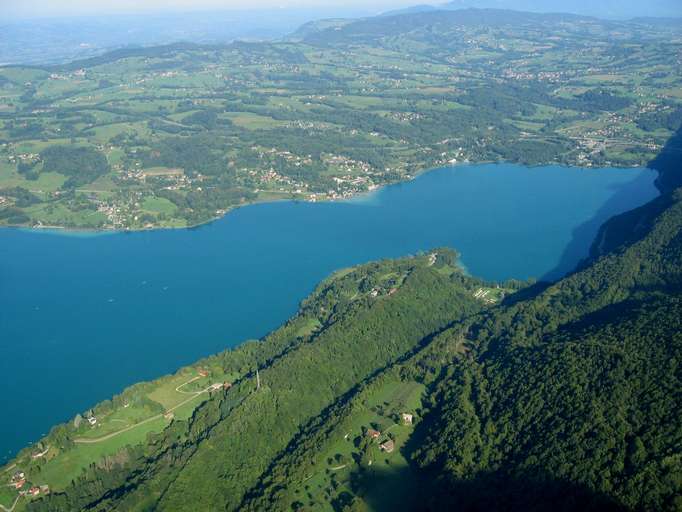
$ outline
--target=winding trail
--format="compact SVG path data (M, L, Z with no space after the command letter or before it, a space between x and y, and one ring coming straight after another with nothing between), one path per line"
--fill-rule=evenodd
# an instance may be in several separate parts
M95 444L106 441L112 438L145 424L159 419L190 402L201 395L210 391L216 384L213 384L202 390L193 392L180 391L180 388L202 377L196 377L177 387L175 391L185 394L191 394L191 397L176 405L164 412L151 417L117 431L98 438L78 438L74 439L74 443L81 444Z
M0 509L4 511L5 512L13 512L18 502L23 495L22 496L21 494L17 496L14 502L10 508L5 507L5 506L0 504Z
M36 454L32 454L31 457L32 459L36 459L44 456L49 452L50 448L49 444L43 451Z
M195 394L203 392L201 391L196 392L185 391L181 391L180 387L181 388L203 377L199 376L196 376L188 381L176 387L175 390L176 392L184 394Z

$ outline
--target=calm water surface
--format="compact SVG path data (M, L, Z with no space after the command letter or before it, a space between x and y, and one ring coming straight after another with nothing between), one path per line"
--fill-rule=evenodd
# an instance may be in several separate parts
M46 432L53 424L66 420L137 381L155 378L205 356L267 333L288 318L317 283L335 269L380 258L401 256L440 246L452 246L462 253L462 261L471 274L492 280L556 277L570 270L585 255L601 223L614 214L639 206L657 195L651 170L590 170L553 167L531 168L509 165L481 165L438 169L407 183L388 187L368 196L345 202L319 204L284 202L244 207L213 223L196 229L82 236L9 229L0 230L0 369L1 399L0 462Z

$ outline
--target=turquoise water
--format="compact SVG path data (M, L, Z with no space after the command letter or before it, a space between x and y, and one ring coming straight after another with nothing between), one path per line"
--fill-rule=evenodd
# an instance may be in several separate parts
M562 275L585 256L600 224L612 215L642 204L656 196L653 170L591 170L548 167L531 169L512 165L481 165L438 169L407 183L388 187L373 194L346 202L312 204L289 202L256 205L239 209L218 221L195 229L79 236L10 229L0 230L0 368L1 382L0 461L48 431L53 424L64 421L137 381L151 379L249 338L258 338L275 328L295 312L299 301L333 270L379 258L401 256L440 246L451 246L462 252L462 261L471 274L494 280Z

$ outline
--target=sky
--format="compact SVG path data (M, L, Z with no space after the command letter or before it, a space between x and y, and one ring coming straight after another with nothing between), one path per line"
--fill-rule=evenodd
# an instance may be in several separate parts
M336 7L343 9L358 8L379 12L385 10L413 5L421 2L412 0L249 0L0 0L0 18L36 17L96 15L116 13L157 12L211 10L294 9L315 9L332 10Z
M420 4L438 5L450 1L458 7L493 7L535 11L568 12L608 17L659 16L682 16L682 0L0 0L0 22L17 18L40 18L140 13L165 13L199 11L271 9L305 9L334 16L336 12L346 14L353 11L361 12L365 15L374 14L389 10Z

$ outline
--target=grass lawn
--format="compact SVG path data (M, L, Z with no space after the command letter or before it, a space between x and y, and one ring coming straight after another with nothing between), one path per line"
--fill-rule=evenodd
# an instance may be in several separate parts
M150 432L159 432L170 422L162 417L100 443L92 444L79 444L72 449L59 455L43 466L39 476L32 476L39 483L47 483L55 490L63 489L87 467L91 464L99 460L104 456L113 455L125 446L138 444L144 441Z
M6 485L9 481L11 477L12 471L6 475L3 475L0 485L0 504L8 508L13 504L18 494L14 488L7 487Z
M251 130L276 128L288 124L284 121L276 120L270 117L248 112L229 112L220 116L231 120L237 126Z
M177 210L177 206L169 200L165 198L155 197L146 197L142 203L142 209L147 211L151 213L159 214L163 213L169 215L173 215Z
M335 431L333 440L321 447L315 459L316 472L308 476L293 489L293 497L305 504L314 503L314 509L332 511L336 509L332 502L336 497L352 489L362 497L367 510L372 510L377 503L390 500L389 510L401 507L417 494L409 465L402 451L413 430L412 426L397 423L389 416L396 413L413 412L420 407L424 385L410 381L389 380L378 387L372 387L363 398L363 407L357 407L352 414L341 421ZM356 461L359 454L354 441L363 435L363 429L371 426L377 427L382 433L381 437L370 445L368 458L372 461L371 465L361 467ZM394 437L395 449L389 454L380 449L379 444L388 438L388 431Z
M47 483L55 490L63 489L87 467L107 455L113 455L126 446L132 446L144 442L151 432L161 432L172 420L163 416L157 417L160 413L143 406L137 406L132 402L129 407L119 407L110 413L98 417L98 425L78 437L82 439L97 439L134 425L132 429L96 443L76 443L73 448L57 454L43 466L38 474L31 470L31 477L41 484ZM187 368L174 375L162 378L152 384L154 389L146 393L146 397L162 405L165 410L177 407L173 412L174 419L181 420L189 418L197 406L209 397L209 393L191 394L197 391L206 389L211 383L236 380L237 375L224 375L214 371L207 377L201 377L180 389L186 393L175 391L179 387L199 375L193 368Z

